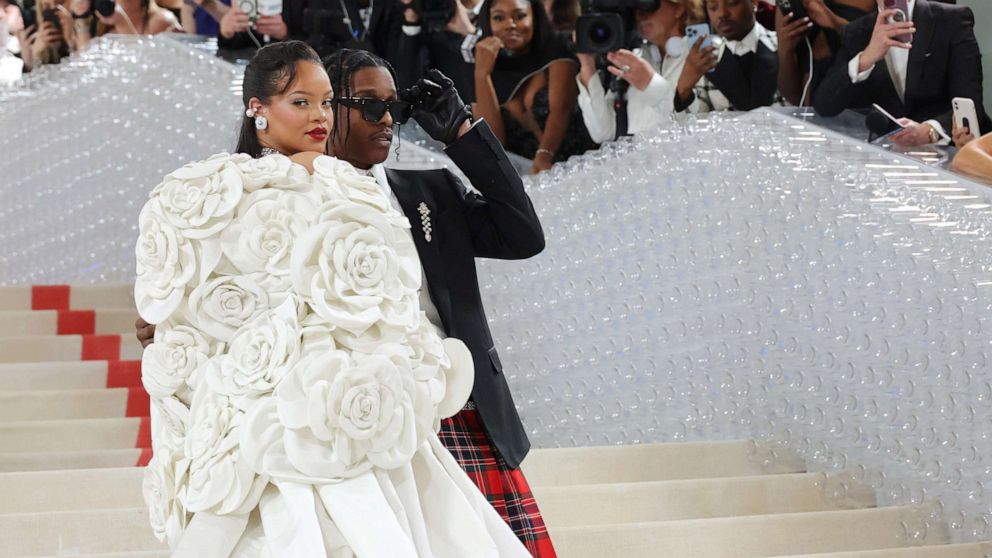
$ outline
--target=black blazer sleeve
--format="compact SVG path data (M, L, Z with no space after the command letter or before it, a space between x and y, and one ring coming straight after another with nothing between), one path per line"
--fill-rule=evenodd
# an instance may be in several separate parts
M545 245L544 233L531 201L524 190L522 180L510 162L502 146L486 122L480 120L470 131L446 148L447 154L481 194L471 192L449 171L445 171L450 185L455 188L472 237L475 256L502 259L525 259L541 252Z
M951 49L947 74L949 98L962 97L972 99L975 103L979 118L982 122L982 131L990 129L989 119L984 109L983 90L983 73L980 50L974 31L975 18L972 9L966 7L953 11L961 17L956 21L951 32ZM952 128L953 109L951 109L935 118L949 134Z
M817 113L823 116L831 117L837 115L850 106L855 105L856 96L867 87L868 81L853 83L849 75L848 68L850 61L867 46L867 42L870 37L877 14L873 13L855 21L846 26L842 34L841 46L835 57L832 65L817 90L814 100L814 107Z

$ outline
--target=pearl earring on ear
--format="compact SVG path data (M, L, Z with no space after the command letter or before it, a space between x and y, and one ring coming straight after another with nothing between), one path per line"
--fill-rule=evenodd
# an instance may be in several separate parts
M250 118L254 117L255 124L256 130L263 130L267 129L268 124L267 119L263 116L257 116L257 109L253 108L248 108L245 112L246 116Z

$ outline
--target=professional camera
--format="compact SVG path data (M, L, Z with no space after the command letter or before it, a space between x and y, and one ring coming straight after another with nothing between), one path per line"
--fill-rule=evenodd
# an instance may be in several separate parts
M576 38L575 47L577 52L586 53L603 54L632 46L637 40L634 12L638 10L646 12L656 11L660 6L660 0L585 0L583 7L583 14L576 22Z
M417 13L421 20L422 24L427 31L435 32L444 30L448 23L454 16L456 12L456 2L460 0L415 0L413 3L413 8Z

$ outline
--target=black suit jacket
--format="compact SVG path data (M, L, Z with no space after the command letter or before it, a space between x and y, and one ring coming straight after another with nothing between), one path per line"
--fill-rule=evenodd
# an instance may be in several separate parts
M513 402L488 325L481 298L474 258L525 259L540 253L545 245L544 235L537 215L519 177L498 140L485 122L480 122L445 151L481 194L468 191L456 176L446 169L419 171L387 169L387 179L411 224L414 239L427 280L431 297L437 308L447 334L463 341L472 353L475 367L475 381L472 396L488 435L508 465L515 469L527 454L530 444ZM422 202L427 206L432 227L431 241L427 242L418 208Z
M878 14L877 10L849 24L843 34L842 45L834 64L817 91L814 102L817 113L826 116L835 116L847 108L870 108L872 103L877 103L896 117L907 117L919 122L935 118L949 135L952 128L951 100L955 97L971 98L975 103L983 131L992 128L992 124L983 106L983 77L979 47L974 32L974 16L970 8L922 0L916 0L913 18L917 31L912 41L907 70L905 101L900 99L884 60L878 63L867 80L853 84L848 73L848 62L868 46Z

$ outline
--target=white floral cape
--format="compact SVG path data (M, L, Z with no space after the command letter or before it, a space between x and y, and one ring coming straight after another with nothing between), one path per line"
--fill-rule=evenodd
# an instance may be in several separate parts
M351 165L329 157L315 159L313 175L281 154L255 159L243 154L220 154L176 170L155 187L140 214L135 299L141 317L157 326L154 343L144 351L141 380L152 399L153 458L145 473L144 492L155 534L170 544L176 556L410 557L527 556L526 551L436 438L440 418L456 414L470 395L473 373L471 355L461 341L441 338L419 307L420 264L406 218L394 210L374 179L358 174Z

